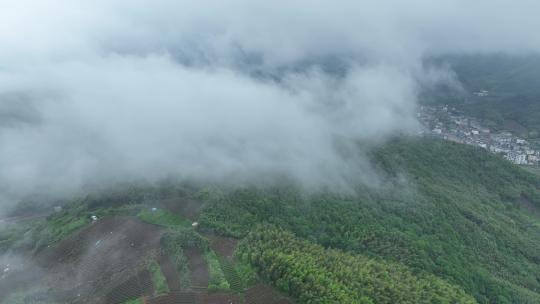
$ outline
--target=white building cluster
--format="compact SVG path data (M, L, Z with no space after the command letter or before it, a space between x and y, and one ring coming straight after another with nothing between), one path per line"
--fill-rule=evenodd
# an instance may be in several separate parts
M467 117L457 112L455 108L450 108L446 106L432 107L422 106L417 115L421 123L424 125L425 129L422 133L425 135L429 135L460 143L478 146L496 154L500 154L506 159L516 164L523 165L538 165L540 161L540 152L532 148L527 140L518 137L507 131L493 133L490 129L483 126L474 118Z

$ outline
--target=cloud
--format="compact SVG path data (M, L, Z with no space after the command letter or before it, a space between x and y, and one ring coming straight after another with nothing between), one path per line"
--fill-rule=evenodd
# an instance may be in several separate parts
M76 190L89 181L133 178L158 179L171 174L206 179L251 179L255 176L284 174L311 186L344 184L354 176L368 176L369 166L361 156L352 153L355 140L369 146L396 132L411 132L417 127L414 115L418 85L448 74L423 70L422 59L425 55L450 52L503 51L538 51L540 40L530 30L538 23L534 12L539 5L534 2L471 1L288 1L278 2L237 0L229 1L177 1L99 0L93 1L21 0L0 2L10 8L0 12L0 153L0 180L3 195L9 198L35 189Z

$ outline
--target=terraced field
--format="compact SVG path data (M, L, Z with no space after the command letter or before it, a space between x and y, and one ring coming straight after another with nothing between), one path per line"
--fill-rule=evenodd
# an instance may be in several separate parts
M172 291L166 295L159 296L149 299L145 302L148 304L193 304L197 303L197 294L192 292Z
M191 284L190 289L194 291L201 292L206 292L208 287L209 279L208 267L203 257L201 250L197 248L190 248L185 251L185 253L188 259L188 267L190 272Z
M60 303L121 303L125 300L148 294L152 287L143 271L147 257L159 251L160 229L131 217L109 217L94 222L82 230L43 250L33 257L31 265L26 269L22 269L17 273L13 273L13 278L21 277L32 278L33 273L33 279L27 280L32 288L37 287L47 291L36 295L30 294L28 299L34 296L50 299ZM7 283L0 282L0 290L7 286L4 296L8 297L11 292L18 292L17 288L10 288L11 275ZM18 285L20 291L28 286Z
M221 268L226 278L230 285L230 289L234 292L235 292L239 293L244 291L244 288L239 275L234 267L230 261L229 262L226 258L220 257L219 260Z
M105 304L120 304L125 302L129 300L136 299L143 296L148 296L152 294L153 288L149 272L146 269L135 276L129 279L123 283L119 285L110 291L106 296Z
M198 295L196 304L240 304L244 303L242 299L239 295L227 293L214 293L212 294L200 294Z
M210 246L213 251L219 256L223 257L229 260L233 259L234 252L238 244L238 240L228 237L214 235L207 236L210 241Z
M0 303L12 293L23 294L24 301L30 303L50 302L59 303L119 304L140 302L147 304L194 304L291 303L286 301L276 302L281 296L269 288L258 287L250 290L244 295L245 287L235 267L234 254L238 240L214 235L207 235L211 249L215 252L222 272L230 286L230 292L208 292L209 280L209 271L204 250L197 247L184 248L184 254L187 260L187 270L185 275L189 276L190 286L182 286L177 267L160 244L161 235L171 227L143 222L135 217L123 216L111 216L93 222L81 230L46 248L31 257L32 263L10 274L8 280L0 280ZM152 277L148 269L148 260L155 260L166 280L169 292L163 295L155 295ZM198 211L195 202L179 211L192 216ZM26 293L20 293L19 290L30 290Z
M166 278L169 289L172 292L179 291L183 288L180 283L180 278L175 266L168 255L163 254L159 257L158 262L164 275Z

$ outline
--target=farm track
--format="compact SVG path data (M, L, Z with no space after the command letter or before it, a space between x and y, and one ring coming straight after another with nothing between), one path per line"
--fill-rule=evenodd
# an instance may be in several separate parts
M210 294L199 294L197 298L197 304L239 304L244 303L242 299L243 298L236 294L224 293L214 293Z
M230 261L234 258L234 253L238 244L238 240L233 238L213 235L209 235L207 236L210 241L210 247L217 255L222 257Z
M190 248L184 251L188 260L188 267L190 272L191 282L191 289L195 291L201 292L205 292L207 289L209 281L209 276L208 267L200 249L196 248Z
M171 292L180 291L182 287L180 283L180 278L175 266L170 257L165 254L159 256L158 262L163 273L167 281L167 284Z
M172 291L168 293L168 294L149 299L145 302L148 304L194 304L198 303L197 300L197 295L192 292L188 292Z
M253 287L247 290L245 294L245 304L293 304L294 302L289 299L284 297L275 290L263 284L258 285Z
M125 302L129 300L138 298L142 296L147 296L152 294L153 288L149 272L146 269L137 275L129 279L116 287L107 294L105 302L107 304L120 304Z

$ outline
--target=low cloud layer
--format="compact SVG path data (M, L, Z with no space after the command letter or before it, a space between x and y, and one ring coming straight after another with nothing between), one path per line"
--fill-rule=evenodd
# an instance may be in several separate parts
M94 1L26 0L13 1L1 0L5 8L0 11L0 188L5 203L25 193L38 190L76 190L87 182L132 178L159 179L171 174L206 179L247 179L266 174L285 174L309 186L342 184L352 176L362 176L369 166L347 146L354 140L370 146L397 132L414 132L417 126L414 116L418 85L448 79L446 71L424 71L422 61L425 55L467 52L530 52L540 50L540 37L535 32L540 5L533 1L357 1L185 1L98 0Z

